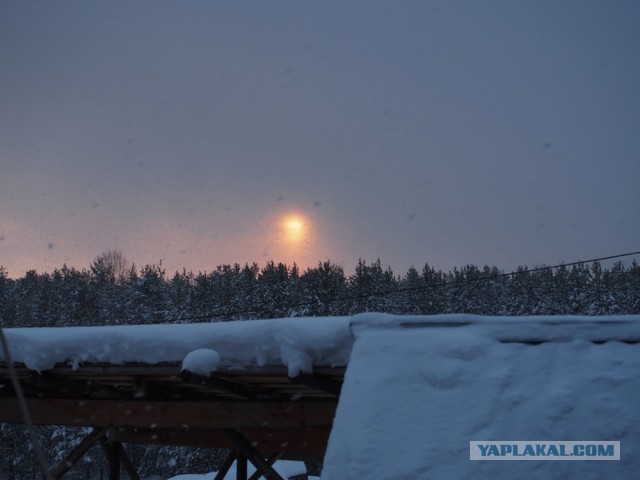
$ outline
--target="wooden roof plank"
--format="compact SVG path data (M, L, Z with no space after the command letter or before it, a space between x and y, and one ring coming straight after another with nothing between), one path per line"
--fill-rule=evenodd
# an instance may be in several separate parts
M250 400L258 399L271 400L285 400L279 392L263 388L258 387L237 381L232 381L228 380L223 377L218 377L214 375L207 377L192 374L191 372L185 371L181 373L181 377L185 383L190 383L202 386L209 387L219 388L226 392L234 394Z
M291 459L321 460L327 445L330 432L330 427L320 427L318 428L254 429L240 429L240 433L263 453L273 454L277 452L281 453L286 450L285 457ZM111 440L126 443L166 445L206 448L220 448L235 449L234 445L222 429L146 428L120 427L109 429L108 436Z
M27 403L35 424L51 424L85 426L129 426L167 428L184 425L194 428L294 428L331 426L338 402L317 401L313 402L244 402L162 401L106 400L46 399L28 398ZM0 398L0 421L19 423L23 421L16 398Z
M239 432L233 429L224 429L225 433L232 441L240 452L253 463L257 470L261 471L264 475L274 480L284 480L263 457L261 453ZM241 473L244 478L246 478L246 463Z

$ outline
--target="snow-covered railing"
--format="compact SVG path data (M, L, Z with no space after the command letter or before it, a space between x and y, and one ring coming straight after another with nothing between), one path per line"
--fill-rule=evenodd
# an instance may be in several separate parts
M282 365L288 367L289 375L293 377L301 373L311 373L314 366L343 366L347 364L353 341L349 328L349 317L301 318L187 324L171 324L93 327L37 328L12 328L4 329L14 362L23 363L30 369L41 371L47 370L60 363L70 363L77 366L82 363L99 363L122 364L132 362L155 364L165 362L181 362L186 359L193 368L230 369L251 366Z

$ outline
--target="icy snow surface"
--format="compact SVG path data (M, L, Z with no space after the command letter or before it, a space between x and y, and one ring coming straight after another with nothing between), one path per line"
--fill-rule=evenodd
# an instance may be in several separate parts
M108 362L114 364L129 362L142 362L152 364L163 362L180 362L189 358L189 354L200 349L213 350L219 354L219 368L276 365L287 365L289 375L296 376L301 372L311 373L313 365L331 366L347 364L354 337L350 334L348 317L296 318L209 323L205 324L173 324L99 327L37 328L10 328L4 330L9 344L12 358L15 362L23 362L29 368L41 371L52 368L56 363L70 362L75 365L85 362Z
M591 340L640 339L640 317L581 317L494 318L467 316L397 317L367 313L352 320L352 330L356 337L324 463L323 480L373 478L378 480L421 479L565 479L640 478L640 345L615 341L595 345ZM621 440L621 461L469 461L469 443L474 440ZM500 342L523 338L551 341L536 345Z

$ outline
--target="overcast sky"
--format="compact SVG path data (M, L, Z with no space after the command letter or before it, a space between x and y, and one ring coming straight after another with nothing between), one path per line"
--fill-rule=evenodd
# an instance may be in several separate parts
M391 266L397 274L428 263L444 270L467 263L496 265L507 270L519 265L565 262L640 250L640 13L638 1L447 1L68 1L0 1L0 262L14 278L31 269L50 271L65 264L85 268L96 255L117 247L139 266L160 261L169 270L208 270L222 263L281 261L307 267L329 258L351 272L359 257ZM282 231L281 217L294 212L302 219L303 230L295 240Z

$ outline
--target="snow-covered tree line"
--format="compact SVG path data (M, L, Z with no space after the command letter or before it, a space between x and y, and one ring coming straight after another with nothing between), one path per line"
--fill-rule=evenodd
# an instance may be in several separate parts
M348 315L368 311L408 314L469 313L491 315L574 314L595 315L640 313L640 265L635 261L629 266L617 262L606 269L598 262L546 269L521 267L511 275L495 267L469 265L444 272L427 265L420 270L412 268L403 275L397 275L378 260L370 263L360 259L352 275L347 275L340 265L327 261L301 272L298 267L269 262L263 268L256 265L222 265L209 272L194 273L185 271L168 276L161 265L148 265L139 269L109 252L96 258L89 268L80 270L65 266L50 273L27 272L22 278L13 279L0 267L0 324L4 327L70 326L197 322L300 316ZM129 454L143 476L154 473L168 476L179 472L212 470L219 455L213 451L154 446L127 446ZM23 426L0 424L0 480L40 478ZM50 426L37 429L52 466L65 458L86 434L86 429ZM67 474L70 479L106 478L107 468L101 450L96 448Z
M495 267L469 265L444 272L425 265L420 271L412 267L404 276L397 275L377 261L369 263L360 259L352 275L346 275L341 266L327 261L301 272L299 267L270 262L261 268L257 265L222 265L209 272L194 273L185 271L168 276L161 265L148 265L140 269L133 266L116 274L112 265L103 262L99 256L88 269L79 270L65 266L50 273L27 272L22 278L11 279L0 266L0 318L4 327L101 325L196 322L299 316L349 315L366 311L377 311L400 314L472 313L489 315L574 314L594 315L628 313L640 313L640 265L634 261L629 267L617 262L607 269L597 262L550 269L529 269L520 266L514 274L508 274Z

